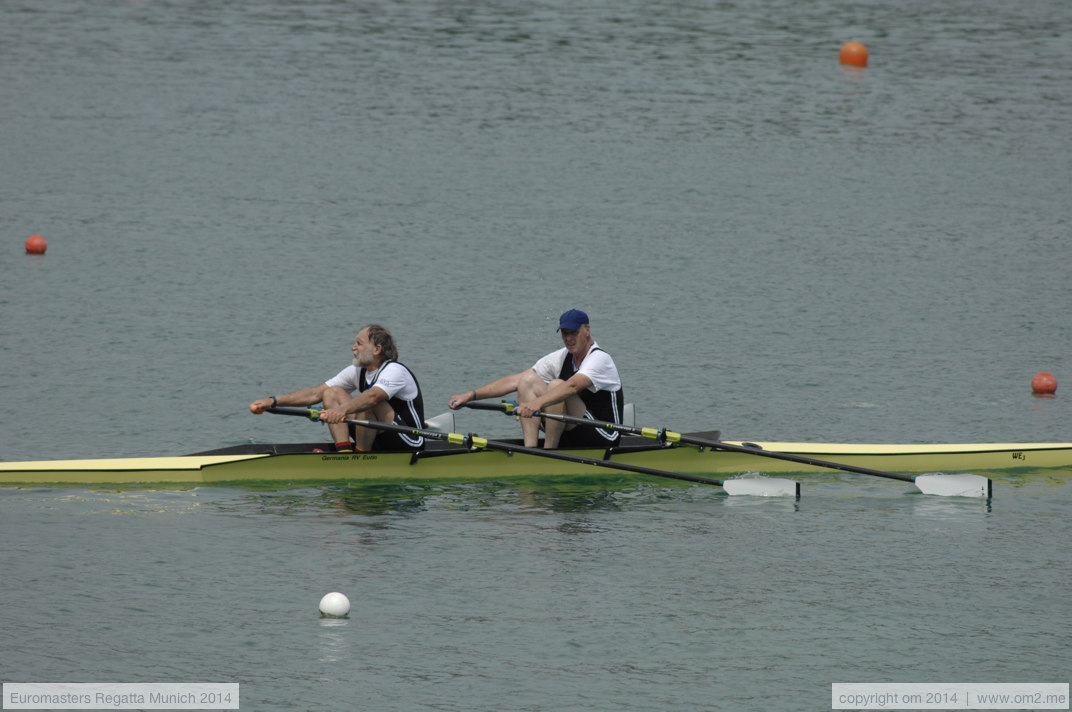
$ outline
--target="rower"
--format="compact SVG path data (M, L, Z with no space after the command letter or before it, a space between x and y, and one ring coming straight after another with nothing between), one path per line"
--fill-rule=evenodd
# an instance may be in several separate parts
M505 376L467 392L452 396L448 403L450 408L457 409L474 400L500 397L517 391L519 403L518 410L526 448L538 446L540 429L544 431L544 447L611 447L619 442L621 433L601 429L566 425L561 422L531 417L535 411L564 414L616 423L623 423L624 397L621 380L613 358L593 340L588 314L578 309L570 309L560 316L558 329L563 347L544 356L531 367L521 372Z
M343 421L348 418L372 420L418 429L424 427L424 407L420 387L412 372L398 361L398 352L393 337L387 329L377 324L369 324L359 331L351 348L353 362L332 378L319 385L277 396L255 400L248 406L252 413L261 413L273 406L308 406L322 403L325 409L320 413L320 421L328 422L336 452L420 450L425 445L422 435L380 430L358 426L352 427ZM355 440L351 444L351 431Z

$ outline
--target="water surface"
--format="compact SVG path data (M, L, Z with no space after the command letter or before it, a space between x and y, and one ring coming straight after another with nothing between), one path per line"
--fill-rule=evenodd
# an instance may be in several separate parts
M312 440L319 426L244 411L254 398L321 382L344 365L355 329L374 320L390 326L436 413L452 394L525 367L556 346L555 317L569 307L589 312L597 341L615 356L641 424L751 439L904 442L1069 441L1067 397L1032 398L1030 376L1045 369L1069 381L1069 182L1072 9L1064 2L602 2L470 3L449 1L182 3L153 0L51 4L12 0L0 7L3 149L0 194L7 248L0 251L0 366L8 406L0 411L0 458L10 460L183 454L233 443ZM508 710L827 709L832 681L1067 681L1069 654L1068 479L1004 477L991 504L915 496L903 484L837 474L809 480L800 502L728 498L716 490L651 483L609 491L502 486L293 491L0 489L6 681L239 681L247 709ZM340 626L319 621L315 602L336 588L350 595L355 613ZM864 72L837 66L837 48L851 38L868 44L872 60ZM464 412L458 428L503 436L515 426L501 416ZM50 240L47 256L23 256L22 243L33 232Z

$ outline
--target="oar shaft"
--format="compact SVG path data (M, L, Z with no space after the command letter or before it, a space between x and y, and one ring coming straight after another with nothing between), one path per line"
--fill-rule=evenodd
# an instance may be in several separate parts
M680 441L696 445L702 445L723 450L743 453L815 466L827 469L832 469L893 479L913 483L915 478L906 474L882 471L864 467L855 466L793 454L765 450L758 448L728 444L721 441L706 441L702 439L683 436Z
M515 445L508 443L483 439L474 438L474 440L482 440L480 447L487 447L508 452L515 452L554 459L624 471L709 485L724 486L724 482L720 480L682 473L661 470L619 462L615 462L581 455L570 454L539 448Z
M751 478L747 479L734 479L718 482L729 494L747 494L763 496L800 496L800 484L794 481L780 478ZM680 439L680 434L648 428L642 428L615 423L578 418L571 416L536 412L533 417L542 416L563 421L581 424L592 427L599 427L609 431L619 431L656 439L665 442L674 442ZM513 415L517 403L505 402L498 404L492 404L477 402L469 402L464 405L471 408L496 411ZM693 476L674 474L669 475L679 479L691 479Z
M623 432L668 442L676 442L788 461L819 467L875 476L909 482L914 482L915 478L908 475L855 466L804 456L730 444L719 440L712 440L690 436L665 429L658 429L630 426L560 414L537 411L532 417L543 417L568 423ZM466 406L480 409L495 410L509 414L513 412L514 407L513 403L489 404L480 404L469 402Z
M493 449L508 452L513 452L635 473L711 485L724 486L723 481L682 473L678 473L572 454L490 440L469 434L447 433L403 426L391 423L353 419L344 419L347 423L381 430L421 436L428 438L481 449ZM311 419L318 419L318 411L307 408L297 408L281 406L274 406L266 409L272 413L307 417Z

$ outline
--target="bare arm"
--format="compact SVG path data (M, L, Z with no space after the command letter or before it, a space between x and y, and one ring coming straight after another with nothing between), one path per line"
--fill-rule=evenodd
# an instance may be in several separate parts
M264 412L266 408L275 405L306 406L321 402L328 387L326 383L313 387L307 388L289 393L280 396L257 399L248 406L250 411L257 414Z
M498 397L517 391L521 378L529 369L525 371L503 377L468 392L451 396L448 402L449 408L454 409L461 408L465 403L475 400Z

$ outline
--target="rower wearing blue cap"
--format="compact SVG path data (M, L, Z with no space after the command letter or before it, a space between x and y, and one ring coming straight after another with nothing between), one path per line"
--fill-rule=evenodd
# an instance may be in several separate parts
M580 427L554 420L531 418L534 412L558 413L621 424L624 407L624 396L620 377L612 357L597 345L592 337L588 314L578 309L571 309L560 315L558 331L564 346L544 356L531 367L521 372L503 377L465 393L452 396L448 405L454 410L471 401L498 397L517 392L519 403L516 413L520 416L525 445L532 448L538 445L541 427L544 433L543 447L608 447L619 442L620 433L593 427Z

